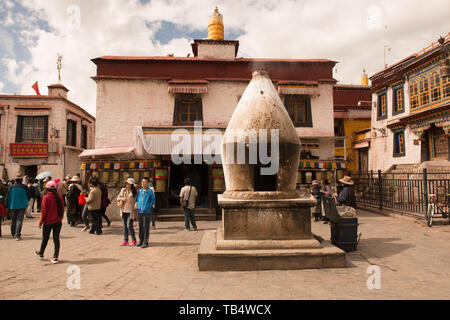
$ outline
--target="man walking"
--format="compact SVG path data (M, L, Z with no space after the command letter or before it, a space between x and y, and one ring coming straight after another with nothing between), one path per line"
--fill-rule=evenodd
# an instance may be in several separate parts
M139 221L139 242L136 246L143 248L147 248L149 243L150 224L152 208L155 202L155 197L153 192L149 185L150 185L150 181L148 177L144 177L141 183L142 187L139 191L136 198L135 209L139 210L138 211Z
M67 218L68 224L72 227L76 226L78 220L81 220L81 208L79 205L78 198L80 194L83 190L81 185L79 184L79 180L78 176L74 176L71 180L72 184L69 185L67 195L66 193L67 203Z
M101 191L99 185L100 184L96 177L90 177L88 185L90 190L87 200L86 198L86 203L88 207L89 213L92 219L92 227L89 233L92 234L102 235L101 216Z
M25 212L28 206L28 201L27 188L22 182L22 177L20 173L18 173L15 179L15 183L9 187L6 202L8 207L11 211L12 222L11 223L11 232L12 236L16 238L17 241L21 239L21 233L23 220Z
M180 196L180 204L184 210L185 222L185 230L190 232L190 222L195 232L197 230L197 226L196 224L194 211L197 194L197 191L195 187L191 185L191 181L190 178L185 178L185 186L181 189Z

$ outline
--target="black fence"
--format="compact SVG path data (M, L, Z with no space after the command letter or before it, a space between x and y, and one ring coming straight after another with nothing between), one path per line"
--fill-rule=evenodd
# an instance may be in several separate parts
M450 172L428 172L425 168L421 173L403 173L399 172L391 173L384 173L380 171L362 172L352 172L352 178L355 183L355 190L357 202L361 204L374 205L381 209L386 208L419 213L424 213L428 205L428 195L433 194L437 195L439 203L444 203L446 198L446 194L450 194Z

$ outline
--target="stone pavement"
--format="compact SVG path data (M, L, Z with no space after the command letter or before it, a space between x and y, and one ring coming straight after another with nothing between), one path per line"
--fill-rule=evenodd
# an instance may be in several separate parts
M114 221L110 228L105 228L102 236L91 235L81 231L81 225L74 229L65 224L62 229L60 263L55 265L50 263L54 246L50 239L43 261L34 257L33 252L40 247L41 232L37 225L38 219L25 219L22 241L15 242L10 235L8 222L2 224L3 236L0 240L0 299L450 299L450 225L438 225L431 228L410 221L359 211L359 231L362 235L357 251L348 255L347 268L343 269L237 272L199 272L197 266L197 253L204 230L214 229L220 226L220 221L199 222L199 232L184 232L183 222L160 222L155 230L151 230L150 247L146 249L119 246L122 240L122 227L119 221ZM79 265L81 272L81 289L67 290L66 282L71 275L66 271L70 265ZM366 268L372 264L379 266L381 273L381 288L369 290L366 283L369 275ZM313 232L326 239L330 237L329 226L319 222L312 222Z

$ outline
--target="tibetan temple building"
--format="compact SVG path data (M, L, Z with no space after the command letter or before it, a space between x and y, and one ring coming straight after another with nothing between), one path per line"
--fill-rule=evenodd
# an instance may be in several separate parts
M301 184L323 176L331 177L343 176L347 166L345 160L336 160L334 156L335 138L334 131L333 88L337 81L332 77L335 61L324 59L266 59L238 57L239 40L224 40L223 19L217 8L209 20L208 39L192 41L192 57L154 56L104 56L93 59L98 71L93 78L97 85L97 113L95 149L87 150L80 155L82 162L82 175L86 179L93 175L98 176L116 191L130 175L138 181L146 175L155 179L158 219L170 218L174 214L181 214L178 196L185 177L190 176L199 193L196 213L200 219L215 219L218 212L217 195L225 190L222 168L220 163L206 163L202 158L206 141L210 141L214 150L221 154L221 137L241 96L251 79L253 70L263 69L268 72L294 124L296 132L301 139L302 149L297 182ZM202 136L201 142L194 149L191 163L175 164L170 155L178 152L171 138L174 133L186 135L193 138ZM201 127L195 125L197 121L201 122Z

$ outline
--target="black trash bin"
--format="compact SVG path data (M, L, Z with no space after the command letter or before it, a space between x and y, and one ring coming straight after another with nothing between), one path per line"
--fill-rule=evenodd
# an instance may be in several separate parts
M347 252L356 251L358 242L358 218L348 218L340 217L337 211L336 203L334 198L328 197L323 197L325 214L329 218L330 222L331 236L331 240L332 244Z

